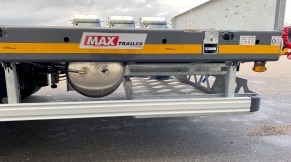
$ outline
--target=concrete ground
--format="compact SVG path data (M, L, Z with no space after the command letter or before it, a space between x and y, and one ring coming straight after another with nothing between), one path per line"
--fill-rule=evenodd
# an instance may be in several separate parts
M252 63L246 63L241 66L241 70L238 75L249 79L249 89L262 93L261 110L253 114L241 115L205 116L144 119L137 119L130 117L60 120L5 122L0 123L0 161L77 161L174 161L271 161L291 161L291 65L291 61L282 56L279 62L267 62L268 71L264 73L256 73L251 71ZM94 100L82 96L74 92L66 93L63 86L57 92L46 87L23 102L45 102L71 100ZM116 92L106 99L125 99L124 92L120 89Z

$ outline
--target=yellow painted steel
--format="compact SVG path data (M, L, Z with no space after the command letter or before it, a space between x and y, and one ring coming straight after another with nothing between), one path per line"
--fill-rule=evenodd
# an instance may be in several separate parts
M34 53L39 54L44 53L48 54L61 53L65 54L66 53L70 54L89 53L93 53L116 54L180 54L184 53L195 54L200 54L202 50L202 46L194 44L182 44L184 45L176 44L178 45L172 44L164 45L156 44L152 44L144 45L144 49L121 49L99 48L80 48L80 43L0 43L0 53L7 53L11 54L16 53Z
M280 55L281 54L280 50L280 46L272 45L220 45L219 48L219 53L222 54L276 54Z
M15 53L20 54L43 54L41 53L50 54L78 54L82 53L87 54L93 53L112 54L193 54L200 55L202 52L202 44L145 44L143 49L126 49L94 48L90 49L86 48L80 48L80 43L0 43L0 54L11 54ZM219 45L219 55L236 54L280 54L280 46L264 45Z

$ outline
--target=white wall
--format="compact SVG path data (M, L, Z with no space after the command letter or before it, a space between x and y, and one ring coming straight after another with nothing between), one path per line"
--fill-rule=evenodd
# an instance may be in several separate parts
M190 10L177 16L172 19L173 23L173 28L202 29L237 30L273 30L276 28L282 28L284 21L284 14L285 10L286 0L211 0L211 1ZM278 12L275 11L281 11L280 13Z

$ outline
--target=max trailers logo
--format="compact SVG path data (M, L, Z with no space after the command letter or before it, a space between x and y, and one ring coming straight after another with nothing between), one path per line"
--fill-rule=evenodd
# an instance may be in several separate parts
M105 49L143 49L147 35L148 34L138 34L118 33L92 33L84 32L80 43L80 48L85 48L96 49L100 48Z
M84 45L89 46L117 46L119 38L118 36L93 36L87 35L85 38L85 40Z

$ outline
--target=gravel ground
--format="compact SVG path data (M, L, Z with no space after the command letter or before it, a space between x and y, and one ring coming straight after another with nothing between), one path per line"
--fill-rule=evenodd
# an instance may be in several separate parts
M166 118L138 119L127 117L62 120L28 121L16 122L0 122L0 161L113 161L234 161L291 161L291 89L288 85L291 85L291 63L284 55L279 62L267 63L268 72L262 73L256 73L251 71L252 63L244 63L238 75L249 79L249 88L262 94L261 110L253 114L241 115L206 116ZM65 87L61 86L57 92L46 87L23 102L46 102L70 100L93 100L73 92L65 93ZM122 99L126 98L121 87L117 92L105 98L108 99Z

